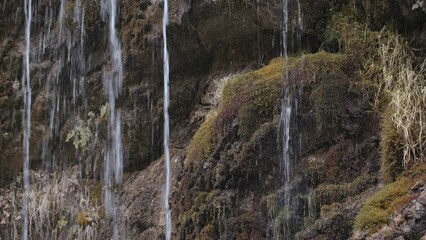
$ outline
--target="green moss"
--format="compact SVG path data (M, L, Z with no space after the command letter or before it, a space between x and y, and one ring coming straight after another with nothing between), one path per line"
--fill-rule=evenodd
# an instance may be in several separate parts
M279 86L278 82L275 81L270 84L266 84L262 82L256 82L256 83L254 87L252 95L254 107L259 114L268 114L272 113L277 103L277 100L279 100L279 94L280 94L279 90Z
M226 206L221 205L222 202L220 198L221 192L218 188L209 192L199 192L194 195L193 199L193 203L190 209L184 212L178 220L177 219L176 228L178 231L180 236L185 236L185 238L194 239L217 239L218 233L217 225L221 215L221 211L225 210ZM198 233L194 236L188 234L193 234L194 232Z
M185 161L185 166L189 166L191 164L195 161L200 161L208 157L214 149L216 141L214 134L214 126L216 119L218 115L217 111L212 111L206 118L194 136L188 148L187 155Z
M355 229L359 230L368 229L373 230L373 228L377 228L377 226L387 223L388 219L390 215L387 211L373 206L367 205L362 208L355 221Z
M74 11L76 4L77 3L71 2L67 2L64 7L64 11L63 26L68 29L75 29Z
M389 219L392 214L401 209L405 205L412 201L414 196L410 194L410 189L418 180L426 180L426 164L418 164L411 169L406 171L399 177L397 181L387 184L378 192L369 199L366 202L356 217L354 226L355 230L367 230L370 232L376 231L389 222Z
M312 195L312 199L314 204L317 208L321 208L322 206L327 205L334 203L340 203L346 200L346 198L350 196L354 196L360 193L369 187L376 183L377 180L375 176L364 175L359 177L352 182L345 184L341 184L337 185L333 184L325 184L321 185L315 189Z
M322 121L331 124L337 124L343 116L342 99L346 90L346 84L340 76L344 76L344 63L346 59L343 55L321 52L314 54L308 54L301 57L291 57L287 60L280 58L273 59L268 65L258 70L239 75L228 81L223 90L223 98L218 109L208 116L193 138L188 149L186 166L195 162L200 163L212 153L217 142L238 122L238 133L244 141L249 141L251 137L265 122L272 121L275 115L279 115L278 108L280 101L282 88L285 83L284 74L287 70L290 83L303 84L310 84L316 87L322 83L321 96L324 100L318 107L318 112L325 112L320 116ZM332 91L331 96L328 91Z
M353 69L347 69L347 62L349 61L345 55L328 53L322 51L317 53L304 55L303 57L296 60L292 69L289 73L293 82L309 85L314 89L320 83L324 76L331 75L344 75L348 72L353 72Z
M357 21L357 14L352 7L347 7L341 11L334 14L330 23L328 31L333 31L337 33L340 47L342 51L347 54L351 55L351 57L355 57L356 59L363 60L367 59L374 52L372 51L377 45L377 38L379 34L378 32L371 31L364 22Z
M410 195L408 195L410 188L416 181L408 177L402 177L394 182L386 185L378 192L369 199L367 201L362 208L357 216L355 220L355 230L364 230L366 229L372 232L376 230L389 221L391 214L398 210L404 205L410 202L412 199Z
M381 153L381 164L382 162L381 171L385 182L390 182L394 181L397 177L403 170L403 152L402 154L403 141L402 137L398 133L396 127L391 118L392 111L389 106L383 115L382 122L382 127L380 147Z
M239 116L240 122L240 126L238 130L238 134L244 138L242 139L249 140L251 136L256 130L258 123L256 108L255 108L251 105L247 105L240 109Z
M91 29L95 27L96 22L100 20L100 7L99 2L90 0L84 0L82 1L82 5L84 8L84 13L85 17L84 20L85 22L84 23L86 30Z
M348 88L348 83L344 76L335 73L323 76L320 85L311 93L310 99L313 104L315 112L316 122L326 130L331 130L336 129L344 118L345 112L345 108L344 103L346 95Z

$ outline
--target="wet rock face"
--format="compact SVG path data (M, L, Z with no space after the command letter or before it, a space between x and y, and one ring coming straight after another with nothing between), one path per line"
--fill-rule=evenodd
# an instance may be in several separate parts
M258 14L255 2L239 1L197 1L189 3L184 1L173 1L171 5L170 22L168 29L171 66L171 106L172 128L182 127L207 87L208 75L233 71L263 63L279 53L279 33L280 21L279 0L260 4ZM126 148L127 170L131 171L145 168L153 160L158 158L162 151L162 56L161 22L162 14L162 3L158 1L145 1L127 0L120 2L120 20L118 24L122 46L125 75L124 84L125 88L119 101L123 114L124 139ZM1 14L0 30L2 42L2 71L0 105L2 112L2 155L0 162L4 165L8 156L20 154L20 108L22 101L18 83L13 91L13 83L22 81L21 53L24 42L22 25L24 18L23 9L18 7L23 5L23 1L8 1ZM82 1L85 11L85 21L84 50L88 68L85 75L86 99L81 99L81 104L86 105L87 111L98 111L106 101L103 91L102 76L101 71L108 61L106 54L109 50L107 24L101 19L99 3L92 1ZM37 64L33 62L32 72L33 94L33 127L31 157L34 167L42 163L42 141L48 130L50 93L46 90L45 79L55 77L55 57L61 50L53 43L47 50L50 54L44 54ZM36 7L32 35L32 51L36 52L38 41L42 38L46 25L44 16L48 13L52 14L55 22L59 14L59 2L35 1ZM74 156L72 147L62 148L67 133L72 125L72 115L65 109L57 126L56 137L49 146L49 154L59 156L66 152ZM72 87L65 84L70 67L65 66L61 78L65 80L60 92L69 94ZM11 169L11 174L19 170L20 162L16 161L16 166L4 166ZM73 6L66 5L65 15L70 17ZM65 27L72 27L72 21L64 20ZM52 43L56 41L57 28L52 34ZM70 102L69 97L64 97L61 102ZM4 10L16 8L16 12Z
M20 1L8 1L0 10L0 70L2 73L0 77L0 170L0 185L6 184L21 167L21 161L17 160L21 155L19 146L22 144L20 137L21 121L21 107L23 103L20 84L22 75L22 51L23 47L22 42L23 37L19 27L23 22L22 14L23 10L19 8ZM17 159L13 162L11 159ZM14 9L12 12L10 9Z
M171 115L172 129L183 128L195 106L200 102L201 95L205 93L210 77L262 65L280 53L281 1L224 1L172 1L170 8L170 23L168 27L170 57L171 61ZM126 153L126 170L131 171L145 168L152 161L160 156L162 151L162 44L161 29L162 3L158 1L145 1L128 0L120 2L120 18L118 24L122 46L125 75L123 92L118 104L123 113L123 124ZM22 97L19 83L22 77L23 24L24 18L23 1L8 1L1 13L0 34L2 41L2 94L0 98L0 108L4 109L2 117L2 154L0 161L5 167L12 175L20 170L20 160L14 162L13 166L6 162L7 156L17 156L21 154L20 134ZM103 93L102 68L108 63L108 24L101 18L99 2L85 0L81 2L85 10L84 51L87 67L85 75L85 98L78 99L78 103L83 105L80 115L84 116L87 111L98 111L107 100ZM47 90L45 79L55 78L58 65L56 57L65 48L60 48L54 43L57 39L58 29L54 28L52 32L52 42L45 51L51 54L43 54L37 62L32 62L33 104L33 127L31 157L34 168L42 163L42 144L48 130L51 92ZM44 153L59 158L66 153L72 162L73 148L65 143L66 134L72 126L73 115L66 106L56 126L55 138L50 141ZM44 22L46 14L52 14L54 22L58 18L60 1L34 1L36 7L31 40L33 53L36 51L38 42L42 39L48 24ZM70 104L71 87L66 80L70 78L68 71L73 68L67 63L60 77L64 81L60 88L63 95L61 102ZM65 7L65 27L70 28L74 26L71 19L74 5L70 4ZM16 9L16 11L6 11L6 9Z
M174 196L173 210L176 216L175 229L178 239L191 239L200 236L213 239L246 239L250 238L273 239L277 237L275 229L283 229L284 221L289 220L291 236L313 224L319 216L322 206L337 202L338 206L328 220L317 223L316 228L302 236L325 236L331 239L344 239L350 236L354 217L365 199L359 199L356 207L344 207L347 198L358 195L377 182L369 177L357 179L361 173L376 174L378 170L378 133L377 122L374 115L368 116L361 114L369 109L368 100L358 91L350 86L356 83L344 69L345 61L342 56L324 53L318 53L303 57L288 71L293 87L289 89L292 105L290 136L290 154L292 161L292 180L288 190L284 189L282 163L282 130L277 122L279 111L275 111L264 119L257 115L249 115L260 117L256 121L265 121L265 124L249 125L256 129L247 132L241 131L245 115L237 114L230 125L215 141L214 148L208 156L195 158L195 163L186 165L183 170L177 177L179 184ZM330 185L338 183L343 185L325 188L324 193L325 198L315 199L311 192L321 184ZM244 82L245 77L256 83L256 77L262 78L261 74L249 73L231 81L230 86L236 86L239 81ZM293 205L283 207L286 194L290 194ZM319 65L323 70L322 74L308 75ZM219 109L219 118L229 113ZM273 109L281 109L280 101L277 102ZM246 85L242 84L239 90L244 93ZM272 63L258 72L271 68ZM263 77L263 83L267 83L267 77ZM337 76L329 73L341 73ZM250 134L248 138L242 134Z
M356 193L347 190L346 183L355 182L360 173L378 174L378 122L375 116L365 113L369 108L368 99L353 87L353 69L338 69L338 74L321 74L321 79L314 79L319 70L303 72L308 65L301 64L293 77L301 76L294 84L304 91L300 96L300 108L290 121L297 123L291 132L295 159L295 180L291 192L299 202L294 219L298 224L292 231L301 230L317 219L317 224L299 236L335 239L349 237L352 221L362 199L355 202L346 202L346 198L365 190L366 186L358 188ZM273 219L277 215L270 199L283 202L280 143L278 139L280 130L276 121L280 106L274 106L274 113L263 118L257 129L250 129L248 139L238 134L242 119L231 119L233 124L215 144L213 153L194 169L182 168L185 153L180 152L176 161L174 193L171 199L174 217L175 237L182 239L273 239ZM201 100L213 78L265 65L281 51L282 10L281 1L222 0L212 1L197 0L193 1L178 0L170 2L170 22L168 30L171 65L171 104L172 142L176 147L185 148L200 123L189 120L197 107L206 108L212 107ZM124 90L117 105L122 109L126 166L126 172L141 171L132 174L126 181L121 195L124 213L127 218L126 230L129 239L162 239L161 197L164 181L162 161L162 100L163 96L162 67L162 38L161 34L162 0L122 0L120 4L120 18L117 24L122 45L124 69ZM0 148L0 185L5 184L21 170L21 118L22 98L20 82L22 78L23 26L24 14L22 1L7 1L0 11ZM108 63L108 24L101 19L98 1L82 0L86 11L84 42L88 68L85 74L86 99L78 99L83 107L82 115L89 111L98 112L108 99L104 93L102 70ZM32 165L35 169L42 164L42 148L43 138L48 130L50 93L43 81L57 69L57 60L51 60L65 48L56 49L54 43L36 64L32 66L33 91L31 153ZM342 6L349 1L301 0L305 31L302 41L302 48L317 51L321 44L323 32L334 10ZM73 124L72 110L65 108L57 124L56 136L46 153L57 156L57 162L76 162L76 154L71 143L65 143L66 136ZM416 201L395 218L395 237L405 232L417 238L423 234L419 226L424 224L422 191ZM417 26L424 17L409 12L403 0L389 3L387 13L395 13L400 30L407 26ZM341 186L323 188L337 190L325 193L329 215L320 219L322 203L307 210L309 190L321 184L330 185L341 182ZM37 8L32 35L33 49L41 38L48 1L36 1ZM70 83L66 81L60 91L68 93L59 101L70 103ZM366 9L363 1L355 1L358 9L374 13L376 8ZM53 14L57 20L59 1L52 1ZM101 229L104 238L110 236L110 229ZM63 73L61 79L69 80L69 73ZM379 20L381 16L371 15L371 21ZM102 154L101 149L97 148L96 154ZM326 62L321 69L329 66ZM383 25L377 21L378 28Z

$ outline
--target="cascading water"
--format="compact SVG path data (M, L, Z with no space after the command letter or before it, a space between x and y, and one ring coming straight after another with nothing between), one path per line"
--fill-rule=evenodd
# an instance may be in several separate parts
M103 0L101 8L103 16L109 15L109 37L111 56L111 70L108 74L104 74L104 85L108 96L109 104L108 136L104 164L104 202L105 212L107 216L113 218L114 230L114 239L118 239L123 236L119 236L119 225L116 207L116 197L114 193L114 179L117 186L122 183L123 164L123 153L122 140L121 117L121 111L117 108L116 103L122 88L123 71L121 53L121 47L115 25L116 23L117 5L115 0Z
M292 127L297 125L291 122L294 114L298 114L298 106L301 96L301 92L300 90L298 96L292 93L295 89L290 78L287 65L284 65L284 78L287 85L283 92L283 97L281 106L280 127L282 150L281 161L280 165L283 182L283 191L281 211L285 213L283 217L276 218L274 221L274 234L276 239L291 239L293 234L292 217L296 202L293 195L292 197L293 165L297 154L293 154L291 150L291 146L299 142L298 147L301 148L301 134L298 139L291 139L292 131ZM292 0L283 0L283 13L282 36L282 57L284 57L286 64L288 64L289 42L292 42L291 46L294 48L293 35L295 35L298 43L299 51L301 51L301 34L303 26L302 20L300 0L297 0L297 16L293 13L294 3ZM296 106L296 113L293 113L293 106ZM296 26L292 26L291 22L296 22ZM300 158L301 149L299 149L298 154Z
M24 194L23 199L23 220L24 218L23 232L22 236L24 240L28 240L29 234L29 218L28 214L29 192L30 185L29 180L29 143L31 128L31 92L30 69L30 38L32 15L32 0L25 0L25 14L26 18L25 31L25 36L26 44L24 60L25 70L25 77L22 84L23 88L24 103L23 118L23 130L24 134L23 141L23 149L24 153L23 168Z
M283 176L284 190L284 200L283 207L287 214L290 210L289 208L291 204L291 192L292 168L290 154L290 131L292 112L292 105L291 86L288 86L284 91L284 97L282 101L281 110L281 114L280 118L281 122L282 140L282 163L281 168ZM284 239L288 239L288 234L290 231L290 225L289 221L284 221L283 226L283 233Z
M283 47L281 56L285 58L286 59L288 59L288 38L289 20L289 1L292 1L290 0L283 0L283 16L282 35L282 45Z
M46 79L45 94L48 100L49 118L49 131L46 131L43 141L43 150L42 157L48 172L54 172L59 165L64 166L64 158L62 154L65 139L61 135L61 126L63 122L69 119L75 124L83 117L80 117L82 111L84 112L87 106L87 102L85 98L84 77L86 73L86 62L84 51L84 8L82 2L78 0L74 3L66 0L61 0L57 15L57 20L58 24L54 24L54 20L55 12L57 7L53 4L46 6L46 21L47 25L40 29L43 37L39 38L43 41L38 50L38 60L48 64L46 75ZM81 172L84 178L84 171ZM61 159L58 163L56 159ZM68 6L74 6L72 9ZM72 105L72 111L69 110Z
M164 128L163 132L164 136L163 142L164 146L165 166L166 175L164 200L163 205L165 213L165 234L166 240L170 240L171 238L172 227L171 224L171 211L169 203L170 187L171 178L170 161L169 136L169 115L168 111L169 105L169 58L167 44L167 35L168 13L168 0L164 0L164 7L162 28L163 38L163 63L164 85L164 99L163 103L164 117Z

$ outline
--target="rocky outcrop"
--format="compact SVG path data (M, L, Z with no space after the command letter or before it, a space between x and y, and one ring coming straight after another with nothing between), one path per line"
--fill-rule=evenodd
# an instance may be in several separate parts
M277 122L279 116L276 109L280 109L279 98L271 101L273 109L266 116L245 110L255 106L259 99L245 100L238 97L229 97L208 116L189 146L183 170L177 177L179 184L174 196L173 209L177 216L175 228L177 239L190 239L200 237L211 239L255 238L273 239L280 235L274 229L283 227L286 221L291 222L289 237L313 223L318 216L321 206L339 202L344 210L330 219L335 220L327 223L333 225L325 235L334 238L343 239L351 234L351 223L365 198L360 197L355 207L345 206L345 201L350 197L354 197L376 183L374 176L357 179L358 173L376 174L379 168L377 147L379 142L377 137L378 131L374 115L366 116L361 115L370 107L364 96L351 87L356 81L345 74L345 64L350 60L340 55L317 53L301 58L289 63L289 79L295 87L289 88L292 93L291 142L290 140L294 179L289 190L284 189L281 152L280 127ZM280 61L274 60L264 68L238 76L228 81L223 93L228 93L230 89L237 89L242 94L252 87L246 82L251 81L257 88L249 91L261 92L262 85L275 86L270 77L277 70L280 82L282 77L280 68L273 68L280 65ZM283 207L285 194L291 194L291 201L294 205ZM317 188L320 193L330 198L315 198L311 191ZM323 67L323 75L310 75L319 65ZM353 182L338 188L329 187L336 182ZM210 149L208 139L209 135L215 143ZM207 131L212 126L219 129L212 132ZM353 169L349 173L347 169L348 165ZM233 105L234 100L242 105ZM332 230L341 229L341 234ZM205 149L200 152L193 149Z

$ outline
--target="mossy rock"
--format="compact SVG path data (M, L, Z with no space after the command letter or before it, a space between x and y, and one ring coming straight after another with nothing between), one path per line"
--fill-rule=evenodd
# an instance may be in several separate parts
M322 127L325 132L330 131L336 130L344 119L345 115L345 105L344 105L349 85L347 80L345 76L340 74L332 73L321 77L321 82L319 86L315 89L313 91L310 97L310 99L313 104L315 112L315 117L318 124Z
M415 166L410 170L406 172L394 182L387 184L378 192L366 201L366 202L356 217L354 227L355 230L367 230L370 232L374 232L381 228L383 225L388 223L392 214L411 201L413 197L410 193L410 189L417 181L426 179L426 164L420 164Z
M320 52L315 54L307 54L302 57L278 58L272 59L268 65L258 70L239 75L229 80L224 87L222 100L220 106L209 114L191 141L189 146L185 165L192 163L200 164L213 152L217 143L228 133L231 128L238 127L238 136L246 142L250 141L251 137L264 123L273 121L274 116L278 116L282 89L285 84L297 84L308 85L317 90L313 95L321 100L316 103L318 118L321 123L326 126L336 126L344 118L344 99L348 85L345 75L345 63L347 59L344 55ZM334 92L330 96L329 91Z
M359 177L352 182L344 184L334 185L336 184L325 184L321 185L315 189L312 195L312 199L315 206L319 209L325 205L329 205L333 203L341 203L345 201L347 197L354 196L360 193L377 182L377 178L373 176L368 175L364 175Z
M190 143L185 161L185 165L188 166L196 161L200 161L207 158L211 153L214 149L215 145L217 141L214 135L214 125L218 116L217 111L211 111L196 133Z

